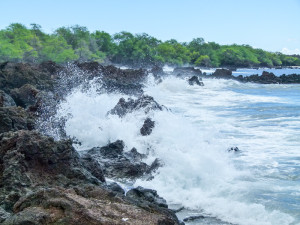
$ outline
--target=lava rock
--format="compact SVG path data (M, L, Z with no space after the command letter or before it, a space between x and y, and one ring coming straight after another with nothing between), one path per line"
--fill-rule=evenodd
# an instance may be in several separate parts
M14 215L9 218L3 223L4 225L17 224L19 225L24 224L47 224L51 225L58 224L67 224L72 225L83 224L87 225L102 224L125 224L124 219L125 217L128 224L144 225L156 225L167 224L162 222L169 222L168 224L173 225L179 224L178 220L170 215L161 210L161 212L155 208L143 209L131 203L123 198L112 196L110 192L99 187L93 186L81 186L83 187L69 188L63 188L59 187L40 189L21 198L14 206Z
M53 75L58 73L58 72L62 70L62 66L59 65L52 61L45 61L41 63L40 63L38 67L38 68L44 72L45 72L49 73Z
M199 216L191 216L184 219L182 220L185 222L190 222L201 219L205 219L205 217L201 215L197 215Z
M35 116L30 113L25 111L23 108L19 107L0 107L0 134L6 132L10 131L25 130L30 130L34 129L35 123Z
M11 91L11 95L12 97L15 101L17 105L23 107L23 108L27 108L36 104L37 102L37 96L39 92L39 90L34 87L35 86L28 84L26 84L22 86L23 87L12 89Z
M136 162L139 161L140 161L145 158L146 158L146 155L144 154L139 153L136 148L133 148L129 151L124 153L125 156L130 159Z
M105 182L105 180L102 166L99 164L97 160L90 155L86 154L80 158L82 164L85 169L86 169L101 182Z
M156 123L149 118L147 118L144 122L144 123L141 129L140 130L141 135L144 136L150 135L152 132L153 127L154 129L155 124Z
M120 140L116 141L100 148L99 147L93 148L89 150L83 152L81 156L83 159L91 157L99 163L101 168L103 169L103 173L105 177L120 179L125 178L132 179L136 179L152 172L157 168L151 165L150 166L140 160L146 156L137 152L135 148L128 152L124 152L124 142Z
M150 71L154 76L156 78L166 75L164 71L163 72L163 68L158 66L154 66Z
M112 191L120 194L123 195L125 194L125 192L122 187L115 182L112 183L107 185L106 187L110 190Z
M240 149L237 147L232 147L228 149L228 152L240 152Z
M0 88L7 93L9 93L11 89L15 88L19 88L26 84L30 84L41 90L53 90L54 84L55 83L54 79L55 74L53 74L48 71L44 71L40 69L38 65L34 65L25 63L12 63L8 62L8 63L1 64L0 68Z
M0 206L0 222L2 225L2 221L3 222L12 215L6 211L2 208Z
M16 104L11 96L5 93L5 92L0 90L0 107L3 107L16 106Z
M191 77L189 80L188 78L188 83L191 85L195 85L195 84L199 86L204 86L204 83L202 82L202 78L198 78L197 76L195 76Z
M219 78L223 78L228 79L233 77L232 75L232 71L227 69L216 69L216 71L211 75L214 77Z
M35 131L20 130L16 132L7 132L0 135L0 185L1 189L0 194L0 203L7 211L12 210L12 207L20 197L40 186L66 186L85 184L101 184L101 182L82 166L77 151L72 147L72 143L68 140L64 140L56 142L52 138L44 136Z
M126 94L134 95L143 93L142 89L143 85L142 83L147 78L148 74L147 70L141 69L136 70L132 69L125 69L125 70L117 68L111 65L107 66L102 67L101 73L103 74L101 82L102 82L103 86L107 91L112 92L116 92L114 91L120 92Z
M126 114L131 113L134 111L140 110L142 109L145 113L146 114L153 110L160 110L160 111L164 108L158 104L154 99L153 97L145 95L142 95L142 96L135 100L134 100L130 98L127 101L123 98L121 98L117 104L113 109L108 112L108 114L117 115L120 117L124 117Z
M138 201L144 201L152 203L160 207L168 208L168 206L166 200L159 196L155 190L150 189L146 189L142 187L139 186L139 187L129 190L126 194L127 197L132 198Z

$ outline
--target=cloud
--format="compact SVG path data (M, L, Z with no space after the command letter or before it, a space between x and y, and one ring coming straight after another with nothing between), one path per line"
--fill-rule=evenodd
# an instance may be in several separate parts
M292 49L284 48L280 51L284 54L289 55L297 54L300 55L300 49L296 48L297 49Z

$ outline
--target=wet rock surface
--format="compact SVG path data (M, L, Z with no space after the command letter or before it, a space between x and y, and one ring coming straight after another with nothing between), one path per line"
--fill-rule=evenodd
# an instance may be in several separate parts
M188 83L191 85L205 86L204 85L203 81L202 83L202 78L198 78L197 76L195 76L191 77L189 80L188 78Z
M116 91L119 92L131 95L141 94L143 93L142 89L143 85L142 83L146 78L148 74L147 70L141 69L136 69L138 70L130 69L120 69L113 66L106 66L102 67L101 72L103 75L102 79L103 85L103 86L107 91L112 92Z
M149 190L146 193L152 193L157 202L161 201L160 205L151 204L144 207L123 195L124 191L116 184L105 185L105 180L99 172L98 177L94 176L92 170L97 170L97 167L91 168L84 166L78 153L72 146L71 141L65 140L56 142L52 138L44 136L35 131L29 131L22 130L15 132L7 132L0 135L0 209L0 219L3 224L118 224L124 224L124 218L127 218L129 224L180 224L172 212L161 208L165 208L164 201L155 195L155 191ZM118 148L120 143L116 143L112 148ZM108 154L107 157L115 157L115 155ZM114 151L119 154L119 150ZM149 221L144 221L146 217Z
M212 75L213 77L222 78L226 78L224 79L228 78L231 78L232 76L232 71L227 69L216 69L216 70Z
M161 198L157 193L155 190L150 189L146 189L142 187L139 186L139 187L129 190L126 194L127 197L134 199L138 201L144 202L144 201L157 205L161 207L168 208L168 206L165 199Z
M141 129L140 130L141 135L143 136L147 136L151 134L152 132L153 127L154 129L155 124L156 123L149 118L147 118L144 122L144 123Z
M123 117L128 113L132 113L133 111L142 110L146 113L145 114L149 113L152 110L163 110L163 106L159 105L154 99L153 97L145 95L142 95L142 96L135 100L130 98L127 101L123 98L121 98L115 107L107 113L114 115L118 115L119 117Z
M152 73L156 79L157 78L163 76L167 75L166 74L163 70L163 68L158 66L154 66L150 71L150 73Z
M14 206L14 215L6 220L3 224L7 225L12 224L20 225L23 224L72 224L70 225L85 224L87 225L92 224L134 224L138 225L147 224L151 225L154 224L178 224L178 222L169 215L161 213L157 208L152 207L150 211L135 205L123 198L115 197L109 192L99 187L91 186L82 186L84 187L68 188L56 188L40 189L21 198Z
M135 147L128 152L124 152L125 145L123 141L119 140L102 147L97 147L83 152L81 158L85 160L85 165L88 165L92 163L92 167L96 168L95 164L99 164L97 166L101 168L105 177L121 179L125 178L130 179L136 179L145 175L150 174L157 168L155 160L151 165L148 165L141 160L145 157L145 155L138 153ZM90 163L86 161L87 158L92 159Z
M147 156L139 153L135 148L125 152L123 141L118 141L99 148L95 148L81 155L74 149L70 140L55 141L53 138L45 136L35 130L35 123L39 117L40 109L46 104L49 112L43 116L50 117L55 113L55 106L72 89L87 79L99 78L104 88L108 91L114 91L135 94L141 91L143 81L147 75L146 70L122 70L112 66L103 66L97 63L78 63L73 66L66 67L57 65L52 62L46 62L39 65L35 65L19 63L0 63L0 191L0 224L129 224L180 224L175 215L170 210L152 203L146 206L123 195L125 191L116 183L106 184L105 176L122 179L126 178L133 179L147 175L148 176L161 165L157 159L150 166L141 161ZM161 110L161 106L151 97L143 96L135 100L125 101L125 107L120 106L120 117L135 110L143 110L147 113L152 110ZM54 121L50 123L60 123L63 127L64 121ZM74 73L77 77L73 81Z

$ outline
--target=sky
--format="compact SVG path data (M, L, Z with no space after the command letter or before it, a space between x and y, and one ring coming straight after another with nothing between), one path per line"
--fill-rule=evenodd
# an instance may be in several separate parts
M0 0L0 29L5 29L9 24L19 22L29 27L32 22L41 25L44 32L51 33L59 27L76 25L85 26L92 32L96 30L102 30L112 34L122 31L128 31L132 33L146 33L159 39L165 41L173 38L181 42L190 42L193 38L202 37L208 42L215 42L221 44L245 44L273 52L280 51L286 54L300 54L300 0L105 0Z

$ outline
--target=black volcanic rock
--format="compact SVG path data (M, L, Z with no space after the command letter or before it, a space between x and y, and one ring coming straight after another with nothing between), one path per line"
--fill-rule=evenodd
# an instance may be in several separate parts
M157 163L154 161L156 165L148 165L141 160L145 157L145 155L138 153L135 148L128 152L124 152L124 141L119 140L102 147L97 147L83 152L81 158L85 160L85 162L87 158L93 158L99 165L99 167L103 169L104 176L111 178L117 178L119 179L124 178L135 179L143 176L149 174L157 169L161 165L156 166Z
M156 123L149 118L147 118L144 122L144 123L141 129L140 130L141 135L144 136L150 135L152 132L153 127L154 129L155 124Z
M158 66L154 66L150 71L154 76L154 77L158 78L158 77L166 75L164 71L163 72L163 68Z
M195 85L195 84L199 86L204 86L204 83L202 82L202 78L198 78L197 76L195 76L191 77L189 80L188 78L188 83L191 85Z
M106 66L104 67L103 67L101 72L103 75L102 77L103 87L105 87L107 91L112 92L112 91L116 91L127 94L141 94L142 92L142 87L143 87L142 83L146 78L148 74L147 70L141 69L136 70L132 69L120 69L113 66Z
M12 97L6 93L4 91L0 90L0 107L3 107L16 106L16 104Z
M52 73L47 70L42 70L38 65L34 65L23 63L7 63L5 64L1 64L0 68L0 89L8 93L10 92L10 89L19 88L26 84L30 84L34 86L39 89L46 90L53 90L55 74Z
M145 95L142 95L142 96L135 100L134 100L130 98L127 101L123 98L121 98L115 107L107 113L114 115L117 115L121 117L125 116L127 113L131 113L134 111L139 110L143 110L145 113L146 114L150 112L152 110L162 110L162 106L161 106L155 101L153 97Z
M35 116L34 116L30 113L26 112L23 108L19 107L0 107L0 134L5 132L21 130L30 130L34 129L35 123Z
M12 97L15 101L17 105L23 107L23 108L27 108L31 106L34 106L37 102L37 96L40 91L34 87L35 86L28 84L26 84L22 86L23 87L12 89L11 91L11 95Z
M233 77L232 75L232 71L227 69L216 69L216 70L212 75L213 77L220 78L228 79Z
M139 186L139 187L129 190L126 194L126 196L134 199L140 201L144 202L145 201L154 204L158 205L160 207L168 208L168 206L165 199L161 198L157 193L155 190L150 189L146 189L142 187Z
M97 184L101 183L85 169L81 164L79 155L72 145L70 141L63 141L55 142L52 138L43 136L35 131L29 131L21 130L16 132L8 132L0 135L0 174L1 178L0 183L0 205L3 205L6 210L12 210L12 207L19 198L35 187L44 186L66 186L87 183Z

